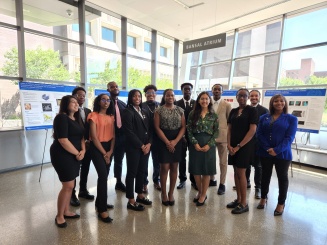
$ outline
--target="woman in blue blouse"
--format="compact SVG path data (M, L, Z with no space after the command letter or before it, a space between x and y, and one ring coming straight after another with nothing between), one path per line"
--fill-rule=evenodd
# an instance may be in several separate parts
M297 128L297 119L294 115L288 114L288 107L286 99L283 95L277 94L272 97L269 104L269 114L266 114L260 117L257 133L257 139L259 140L260 146L258 153L261 158L262 166L262 186L261 199L257 209L263 209L267 201L267 196L269 189L270 180L272 175L272 170L274 164L275 166L278 180L279 190L278 203L274 213L275 216L283 215L289 182L288 179L288 172L289 166L292 160L291 143L293 142Z
M210 180L210 175L216 175L216 163L215 140L218 136L218 118L216 113L214 113L210 96L207 92L201 92L198 97L195 103L194 110L190 112L188 119L187 128L188 135L191 143L189 153L189 172L194 175L197 187L199 191L193 201L196 203L196 206L203 206L207 197L206 194Z

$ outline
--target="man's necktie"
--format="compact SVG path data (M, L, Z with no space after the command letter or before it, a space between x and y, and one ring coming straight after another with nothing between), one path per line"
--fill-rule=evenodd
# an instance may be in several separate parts
M85 115L86 117L84 109L81 107L79 107L79 111L81 118L83 122L84 124L85 122Z
M186 106L186 109L189 109L190 106L189 101L187 101L185 102Z
M115 100L115 104L116 116L117 127L120 128L122 127L120 126L122 126L120 113L118 105L117 100Z

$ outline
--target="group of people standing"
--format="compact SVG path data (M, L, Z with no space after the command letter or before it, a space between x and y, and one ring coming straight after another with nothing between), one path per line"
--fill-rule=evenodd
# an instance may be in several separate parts
M189 83L181 84L183 98L176 102L173 89L165 89L160 105L155 99L157 88L153 85L149 85L144 88L146 102L142 102L142 94L140 90L134 89L129 92L127 104L118 99L119 91L116 82L109 82L107 86L109 94L100 94L94 99L93 112L83 107L86 91L81 87L75 88L71 95L64 96L61 101L59 113L54 120L53 131L54 142L50 149L51 161L63 185L58 197L58 208L55 220L56 225L62 228L67 226L66 219L80 217L80 215L69 210L69 204L76 206L79 202L75 194L76 178L81 170L79 197L93 200L94 196L88 192L86 184L91 158L98 175L97 190L95 205L100 220L109 224L113 220L106 209L115 207L107 202L107 180L112 159L114 159L114 176L117 180L115 189L126 192L127 208L136 211L143 211L146 205L153 205L147 196L148 176L148 160L151 151L153 166L152 180L155 188L161 192L161 201L164 206L171 206L175 205L174 192L179 171L180 182L176 189L184 189L187 177L186 172L187 148L189 152L189 170L192 186L198 191L193 200L196 206L203 206L207 198L207 190L209 186L216 186L216 148L218 152L220 171L220 181L217 194L222 196L226 190L225 183L228 163L234 167L234 175L237 198L226 206L236 214L248 211L246 196L247 181L246 171L252 163L255 167L255 174L263 177L255 176L256 197L261 199L257 209L265 208L273 164L275 164L279 183L280 194L274 215L281 215L284 209L288 185L288 167L292 159L290 146L294 138L297 126L297 118L287 113L287 100L281 95L275 95L270 102L269 113L265 113L259 120L258 116L260 105L247 105L248 98L252 96L254 101L260 102L260 93L256 90L250 92L246 89L239 89L236 96L239 107L232 110L230 104L221 98L223 87L220 83L212 87L212 99L208 92L201 92L195 101L191 99L193 85ZM122 161L126 153L127 172L124 186L122 180ZM170 183L167 188L168 174Z

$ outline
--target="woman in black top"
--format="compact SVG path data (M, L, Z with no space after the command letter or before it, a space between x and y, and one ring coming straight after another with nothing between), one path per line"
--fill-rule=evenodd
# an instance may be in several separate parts
M58 210L55 222L58 227L63 228L67 226L65 219L70 218L79 218L81 215L71 212L69 209L70 198L74 185L75 178L79 175L80 162L84 157L85 152L84 129L82 125L78 121L78 110L79 106L76 98L68 94L61 99L59 114L55 117L53 127L53 132L54 141L50 148L50 153L51 161L59 177L59 179L62 183L62 188L59 193L57 206Z
M137 211L143 211L145 207L141 204L147 205L151 205L153 202L143 195L143 184L145 170L148 165L148 160L151 146L152 134L150 131L150 120L149 115L146 111L142 110L141 104L142 102L142 96L139 90L134 89L129 92L128 97L127 107L122 114L123 128L127 138L126 145L127 172L126 179L126 196L128 199L127 208ZM134 179L135 181L135 192L138 194L135 202L134 195Z
M246 89L239 89L236 96L239 105L240 106L231 110L227 123L228 123L227 146L229 152L228 161L229 165L233 165L234 169L234 177L237 195L237 199L227 205L227 208L233 208L232 213L235 214L240 214L249 211L246 199L247 182L245 173L250 164L254 152L255 144L253 137L256 131L258 120L257 112L255 108L246 104L249 96L249 91Z

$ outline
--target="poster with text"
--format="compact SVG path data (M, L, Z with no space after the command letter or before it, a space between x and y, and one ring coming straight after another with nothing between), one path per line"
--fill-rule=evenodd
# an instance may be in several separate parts
M298 131L314 133L319 133L321 122L325 104L326 96L326 89L301 89L297 90L274 90L266 91L264 98L263 106L269 109L269 104L271 97L277 94L282 94L286 98L288 105L288 113L292 114L298 118Z
M24 126L25 130L31 130L48 129L53 127L53 121L56 115L58 114L61 100L63 96L71 94L71 93L75 86L69 86L53 84L49 84L29 82L19 82L20 96Z

